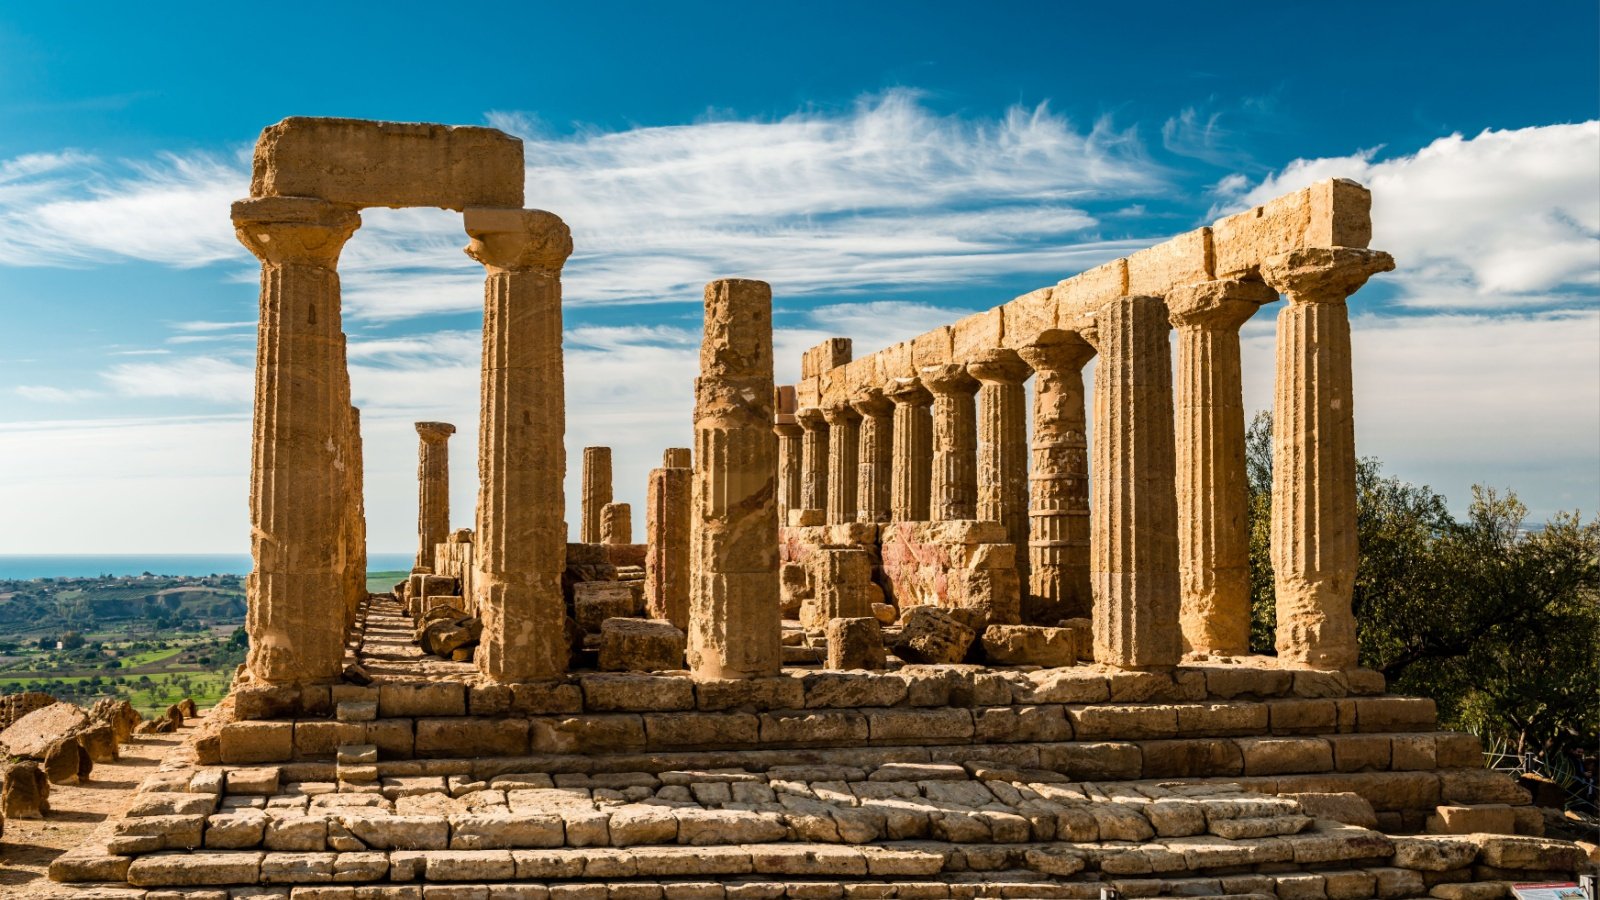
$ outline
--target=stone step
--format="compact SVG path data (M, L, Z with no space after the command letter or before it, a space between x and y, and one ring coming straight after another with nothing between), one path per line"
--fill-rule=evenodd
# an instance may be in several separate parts
M1156 878L1248 870L1268 872L1294 866L1312 869L1341 868L1356 864L1387 865L1395 853L1391 840L1371 830L1320 822L1315 830L1284 838L1230 842L1204 837L1170 838L1133 847L1113 843L1039 842L1028 844L962 844L932 841L902 841L858 846L805 842L763 842L693 846L675 845L591 848L322 851L197 850L107 856L98 866L78 865L64 855L52 869L52 877L62 881L120 880L137 887L393 882L531 881L777 875L836 878L934 876L953 873L1021 870L1052 878Z

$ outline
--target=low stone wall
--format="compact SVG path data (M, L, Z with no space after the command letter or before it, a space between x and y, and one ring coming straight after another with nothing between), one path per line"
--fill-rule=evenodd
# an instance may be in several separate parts
M38 709L54 704L58 700L47 693L29 691L0 697L0 732L8 728L19 719Z
M473 532L468 529L461 529L451 534L449 540L435 545L434 574L456 579L460 586L462 596L470 601L475 597L474 584L475 578Z

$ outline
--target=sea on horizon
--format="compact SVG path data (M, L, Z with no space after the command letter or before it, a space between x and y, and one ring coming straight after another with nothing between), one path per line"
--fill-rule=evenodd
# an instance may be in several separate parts
M0 579L27 580L42 578L78 578L136 576L148 572L154 575L168 576L247 575L252 567L249 554L76 554L12 555L0 554ZM370 553L368 560L368 571L409 571L415 555L407 553Z

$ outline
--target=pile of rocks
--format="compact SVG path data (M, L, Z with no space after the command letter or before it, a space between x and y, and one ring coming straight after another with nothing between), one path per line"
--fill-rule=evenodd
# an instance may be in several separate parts
M52 702L23 715L0 732L0 829L7 818L42 818L49 809L50 784L73 784L87 780L95 764L117 760L120 745L130 740L140 717L128 702L106 698L99 701L88 711L67 702Z
M471 661L482 633L482 622L478 617L468 614L457 606L441 602L431 607L416 624L416 641L426 652L454 661Z

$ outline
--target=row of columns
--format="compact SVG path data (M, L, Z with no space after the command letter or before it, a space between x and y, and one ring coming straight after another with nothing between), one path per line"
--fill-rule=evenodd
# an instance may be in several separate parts
M1333 667L1355 665L1355 627L1350 607L1355 567L1355 463L1347 296L1393 261L1379 251L1339 248L1296 251L1262 265L1261 280L1223 280L1176 288L1165 296L1119 297L1072 331L1053 331L1019 350L992 349L962 364L921 367L919 374L860 389L845 403L800 411L779 427L782 471L804 488L784 502L827 511L827 522L977 519L1000 521L1018 548L1019 577L1028 585L1024 621L1046 624L1092 611L1098 660L1130 668L1172 665L1186 652L1237 656L1249 650L1250 600L1240 329L1261 305L1288 297L1279 315L1276 377L1272 538L1280 658L1298 664ZM1097 355L1092 501L1082 368ZM1027 446L1023 383L1034 375L1033 441ZM1174 381L1170 333L1178 331L1178 371Z

